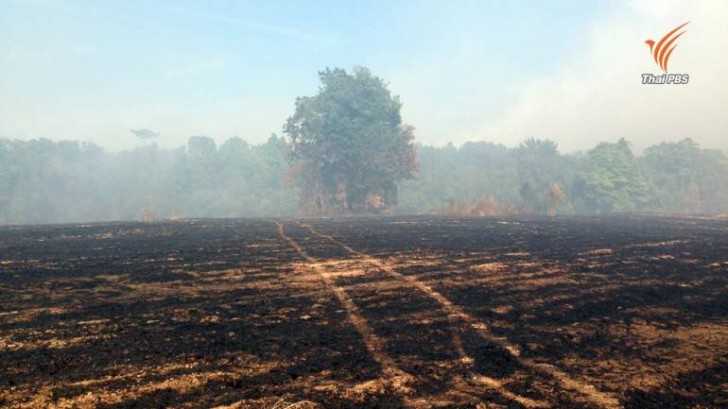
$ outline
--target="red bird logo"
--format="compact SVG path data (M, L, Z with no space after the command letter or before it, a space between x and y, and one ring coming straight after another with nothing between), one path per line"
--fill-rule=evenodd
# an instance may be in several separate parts
M658 66L666 73L668 65L669 59L677 44L674 44L677 39L685 33L685 31L677 32L690 22L686 22L666 34L656 43L651 39L646 40L645 42L650 48L651 53Z

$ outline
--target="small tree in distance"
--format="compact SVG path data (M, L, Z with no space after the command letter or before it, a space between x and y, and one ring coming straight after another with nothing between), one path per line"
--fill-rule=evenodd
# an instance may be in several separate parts
M299 189L302 209L313 214L380 211L390 208L397 203L397 182L413 177L416 169L413 127L403 124L400 112L402 105L397 96L392 96L385 82L365 68L357 67L351 74L340 68L329 69L319 72L321 84L317 96L296 98L294 114L285 122L284 131L290 142L292 168L296 170L293 180Z

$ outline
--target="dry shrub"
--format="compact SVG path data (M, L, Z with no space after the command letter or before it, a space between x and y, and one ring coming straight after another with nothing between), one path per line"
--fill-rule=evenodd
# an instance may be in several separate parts
M566 194L559 183L552 183L549 188L547 195L548 200L549 204L548 215L553 217L557 214L557 210L562 203L564 203L567 198Z
M151 223L157 221L158 217L157 217L156 213L148 209L143 209L142 221L145 223Z
M509 204L497 201L494 197L488 196L472 201L457 201L453 200L445 207L437 210L436 213L451 216L504 216L517 214L518 210L513 206Z
M374 193L368 193L366 200L366 205L367 209L380 210L385 208L385 202L382 196L378 194Z

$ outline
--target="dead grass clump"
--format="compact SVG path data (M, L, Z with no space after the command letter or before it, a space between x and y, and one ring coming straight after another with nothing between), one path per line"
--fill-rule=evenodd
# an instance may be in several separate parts
M306 400L302 400L293 402L285 397L278 400L270 409L319 409L320 407L319 405L311 401Z
M143 209L142 214L142 221L145 223L152 223L158 220L157 214L149 209Z
M481 217L488 216L504 216L513 215L518 213L517 209L513 206L509 204L497 201L494 197L489 196L470 201L461 201L451 200L446 207L437 210L435 213L450 216L477 216Z
M491 262L487 263L471 266L471 270L479 272L497 272L502 271L506 269L506 265L502 263L498 262Z
M311 401L305 400L297 400L291 397L291 395L285 395L270 405L270 403L265 403L258 400L243 400L229 405L217 406L212 409L250 409L254 408L275 409L321 409L321 406ZM270 402L269 398L265 398L266 401Z
M606 256L614 254L614 250L609 248L599 248L601 249L597 249L586 251L578 254L580 254L580 255L601 256Z

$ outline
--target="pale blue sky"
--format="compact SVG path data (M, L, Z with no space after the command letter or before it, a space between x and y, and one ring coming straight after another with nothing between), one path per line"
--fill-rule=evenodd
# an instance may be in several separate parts
M280 130L296 96L316 93L317 71L325 67L365 65L387 80L405 104L405 120L416 126L419 141L439 144L484 138L479 132L489 120L496 121L515 100L522 84L558 73L566 58L588 47L590 26L609 15L614 3L575 1L542 2L522 1L309 1L76 1L5 0L0 15L0 137L41 137L89 140L115 150L139 144L128 128L148 128L161 133L160 145L181 146L190 135L205 134L220 140L236 135L257 143ZM518 143L516 137L498 142Z

